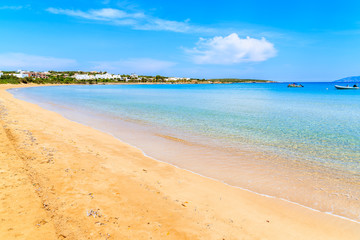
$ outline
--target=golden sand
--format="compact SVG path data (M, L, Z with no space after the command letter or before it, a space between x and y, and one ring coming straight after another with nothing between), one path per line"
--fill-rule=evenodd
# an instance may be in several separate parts
M1 85L0 91L0 239L220 239L360 239L360 224L315 211L278 199L265 197L218 182L152 159L143 155L141 151L124 143L110 135L66 119L57 113L45 110L36 105L15 99L5 89L21 86Z

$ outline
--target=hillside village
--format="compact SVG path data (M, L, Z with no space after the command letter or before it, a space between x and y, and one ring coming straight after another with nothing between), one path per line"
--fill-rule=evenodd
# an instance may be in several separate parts
M19 71L0 71L0 84L25 84L29 83L42 84L86 84L129 83L158 83L181 84L210 84L233 83L273 83L274 81L269 80L247 79L231 78L209 79L203 79L180 77L167 77L158 75L154 76L148 76L133 74L113 74L105 72L92 71L88 72L80 71L48 71L42 72L18 70Z
M31 71L17 70L19 71L8 71L0 72L0 78L11 79L9 78L20 79L20 82L30 81L35 79L47 81L45 80L57 80L55 79L63 80L67 79L69 81L86 82L90 83L95 82L178 82L195 81L200 79L195 79L175 77L166 77L158 75L156 76L140 76L136 74L129 74L131 75L123 74L113 74L105 72L100 72L94 71L88 72L76 71L66 71L62 72L52 71L39 72Z

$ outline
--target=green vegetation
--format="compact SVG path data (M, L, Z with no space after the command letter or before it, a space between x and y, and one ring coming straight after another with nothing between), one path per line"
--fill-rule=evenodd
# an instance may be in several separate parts
M21 83L20 79L14 76L8 75L2 75L0 78L0 84L8 84L6 83L13 84L17 84Z
M44 78L35 78L29 77L23 78L19 78L15 76L9 75L5 75L5 74L0 77L0 84L26 84L30 83L43 84L63 84L80 83L73 78L58 76L54 77Z
M60 72L56 71L50 71L46 75L42 74L34 73L33 72L34 76L40 76L38 77L33 77L19 78L12 75L15 71L4 71L2 76L0 78L0 84L26 84L30 83L41 84L94 84L117 83L158 83L181 84L185 84L190 83L194 84L229 83L251 83L255 82L257 83L274 82L268 80L246 79L225 78L223 79L200 79L170 78L163 76L158 75L154 76L139 76L129 75L125 74L121 75L121 79L95 79L77 80L75 77L76 74L86 74L90 76L93 75L107 73L105 72L93 72L71 71L64 71Z

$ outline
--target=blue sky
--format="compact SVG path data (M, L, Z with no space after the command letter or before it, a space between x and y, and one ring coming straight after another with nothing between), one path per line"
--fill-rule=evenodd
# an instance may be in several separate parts
M360 1L267 1L263 0L247 1L224 0L220 2L184 0L180 1L110 0L73 0L31 1L1 0L0 5L0 70L26 69L31 70L99 70L115 73L133 73L153 75L157 74L180 77L213 78L226 77L268 79L280 81L330 81L349 76L360 75Z

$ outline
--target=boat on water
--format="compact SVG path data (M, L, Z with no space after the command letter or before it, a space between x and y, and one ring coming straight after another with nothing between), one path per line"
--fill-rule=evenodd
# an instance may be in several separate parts
M288 84L288 86L286 87L293 88L300 88L305 87L303 85L294 83L292 84Z
M355 89L353 90L359 89L359 86L356 84L352 86L346 85L348 86L345 86L335 85L335 88L341 90L351 90Z

